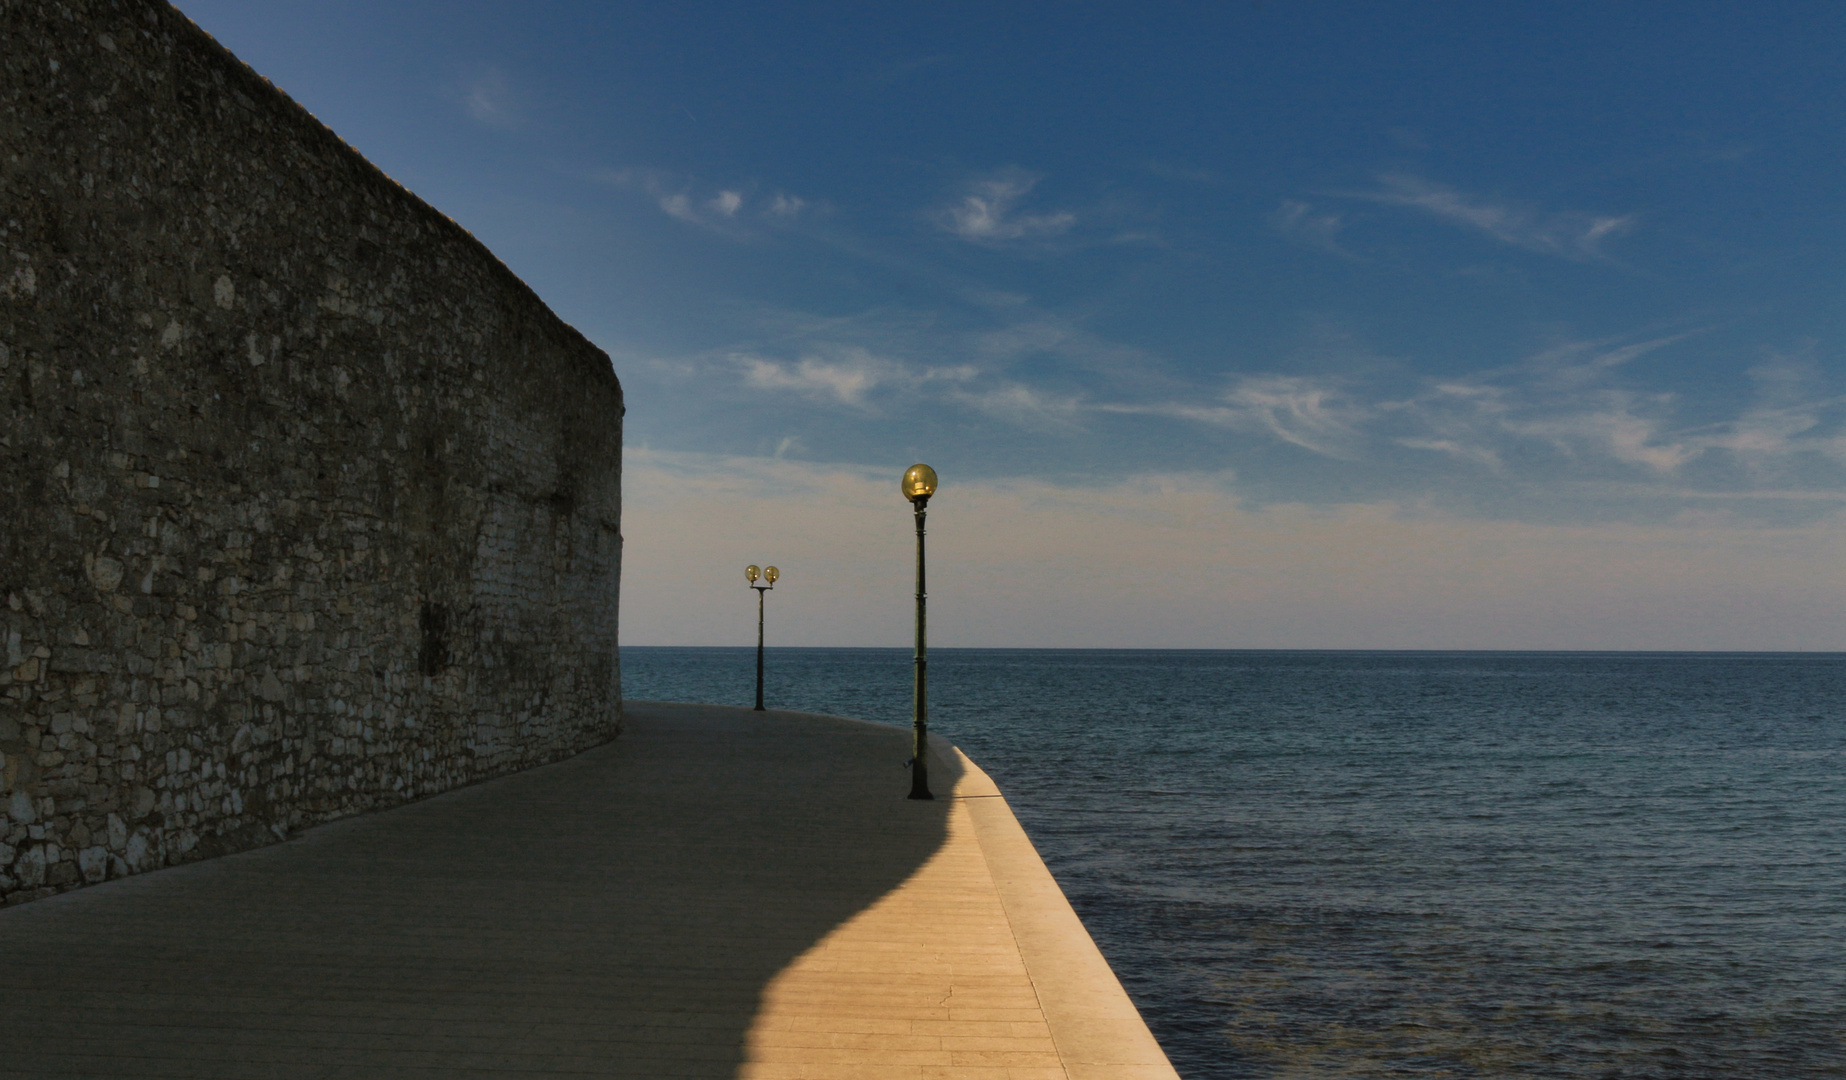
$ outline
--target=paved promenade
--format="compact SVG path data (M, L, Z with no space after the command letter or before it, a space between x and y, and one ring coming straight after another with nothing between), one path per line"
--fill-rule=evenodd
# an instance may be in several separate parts
M1172 1080L1176 1077L987 777L946 744L931 756L936 802L908 802L907 733L893 728L797 713L632 702L622 738L572 759L392 810L319 827L283 845L113 882L0 912L0 1077L713 1077L941 1080Z

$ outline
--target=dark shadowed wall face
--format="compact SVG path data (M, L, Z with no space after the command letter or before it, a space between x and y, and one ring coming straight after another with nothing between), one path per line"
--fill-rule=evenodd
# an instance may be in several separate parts
M393 804L572 753L615 736L621 720L617 619L622 393L608 362L466 232L395 184L164 3L0 1L0 495L0 896L9 901L272 840L299 825Z

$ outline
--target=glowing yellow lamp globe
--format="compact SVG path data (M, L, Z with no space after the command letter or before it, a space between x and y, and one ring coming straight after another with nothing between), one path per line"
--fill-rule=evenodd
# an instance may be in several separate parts
M756 565L750 565L745 568L744 572L748 581L753 584L758 580L760 572Z
M938 479L935 470L926 464L919 463L912 466L905 472L901 484L901 489L905 497L912 502L926 500L937 491Z
M779 577L779 571L777 567L773 566L766 566L763 571L764 580L771 585L775 584Z

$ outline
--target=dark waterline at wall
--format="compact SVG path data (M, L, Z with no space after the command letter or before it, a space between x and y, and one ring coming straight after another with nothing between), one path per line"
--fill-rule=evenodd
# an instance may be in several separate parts
M931 650L932 724L993 774L1184 1077L1342 1075L1595 1077L1846 1076L1846 657L1839 654L965 650ZM770 649L768 703L904 723L909 711L909 650ZM753 689L753 649L630 649L623 650L629 695L745 703Z

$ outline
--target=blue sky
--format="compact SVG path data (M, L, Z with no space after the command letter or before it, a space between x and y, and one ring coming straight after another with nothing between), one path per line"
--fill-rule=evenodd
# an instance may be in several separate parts
M944 474L935 527L971 584L944 592L946 645L1846 647L1837 564L1846 454L1841 371L1846 9L1823 3L1008 5L515 4L197 0L181 8L407 187L469 228L612 357L629 395L629 554L623 623L628 640L714 644L737 637L729 563L787 558L790 644L902 643L883 569L906 541L895 476L918 459Z

